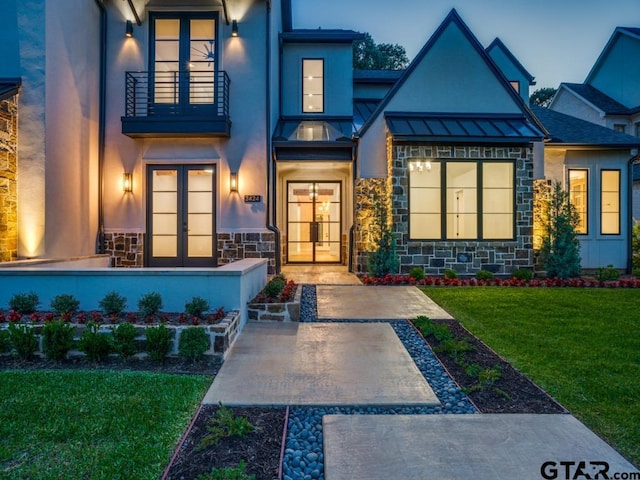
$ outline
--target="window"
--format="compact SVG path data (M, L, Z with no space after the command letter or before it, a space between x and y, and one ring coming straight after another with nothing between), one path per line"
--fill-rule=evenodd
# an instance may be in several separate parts
M577 212L579 220L576 230L576 234L588 234L588 170L584 169L569 169L569 188L570 200Z
M509 82L518 95L520 92L520 82L518 81L509 81Z
M410 212L409 221L409 233L411 239L445 239L449 240L486 239L514 239L514 162L502 162L442 161L412 161L409 165Z
M302 59L302 109L303 113L324 113L324 60L320 59Z
M620 235L620 170L601 170L601 234L606 235Z
M187 104L192 105L214 103L214 75L217 60L216 27L216 17L214 13L180 14L163 14L154 14L151 24L152 47L150 69L153 76L153 101L157 104Z
M626 131L626 125L622 124L614 124L613 129L616 131L621 133L625 133Z

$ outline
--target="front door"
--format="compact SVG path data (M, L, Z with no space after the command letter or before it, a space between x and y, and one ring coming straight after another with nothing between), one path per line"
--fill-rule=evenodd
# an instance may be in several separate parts
M216 266L215 220L214 213L215 191L214 187L215 171L213 165L155 165L148 167L147 176L148 194L147 235L148 239L147 262L149 266L189 267Z
M289 263L341 263L341 182L326 182L310 181L306 182L290 181L287 185L287 258Z

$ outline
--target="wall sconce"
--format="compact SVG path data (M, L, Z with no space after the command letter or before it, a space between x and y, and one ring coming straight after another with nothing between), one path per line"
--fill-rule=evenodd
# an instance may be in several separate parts
M126 173L123 173L122 184L122 188L124 193L131 193L133 192L132 181L132 173L128 172L124 172Z
M232 24L231 35L233 37L238 37L239 33L238 32L238 24L237 20L232 20Z
M127 19L126 24L125 35L128 39L129 38L133 37L133 25L131 21Z
M238 192L238 173L232 171L230 174L230 192Z
M430 171L432 167L431 162L432 161L428 159L423 162L421 161L409 162L409 168L411 172L412 172L416 170L419 172L423 172L425 170Z

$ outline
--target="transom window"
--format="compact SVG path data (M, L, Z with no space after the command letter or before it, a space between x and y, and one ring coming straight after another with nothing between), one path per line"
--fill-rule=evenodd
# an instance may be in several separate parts
M302 113L324 113L324 59L302 59Z
M514 162L425 160L411 160L409 166L410 200L409 204L410 218L409 222L411 239L445 239L449 240L478 239L514 239L514 216L515 195L514 188Z
M620 235L620 170L601 170L601 234L606 235Z
M569 188L570 200L577 212L579 221L575 230L577 234L588 234L588 170L584 169L569 169Z

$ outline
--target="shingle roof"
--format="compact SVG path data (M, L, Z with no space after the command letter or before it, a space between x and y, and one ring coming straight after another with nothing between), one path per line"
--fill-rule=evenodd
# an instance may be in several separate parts
M550 133L550 144L559 144L593 146L620 147L633 148L640 147L640 139L599 125L545 108L533 106L531 108L533 112Z
M562 83L561 85L571 90L601 110L608 115L629 115L631 110L591 85L578 83Z
M355 83L376 83L393 84L400 78L404 71L405 70L365 70L355 69L353 72L353 79Z

